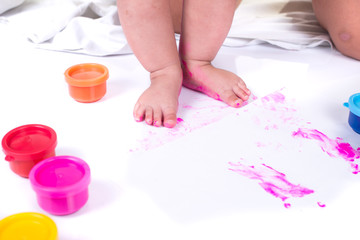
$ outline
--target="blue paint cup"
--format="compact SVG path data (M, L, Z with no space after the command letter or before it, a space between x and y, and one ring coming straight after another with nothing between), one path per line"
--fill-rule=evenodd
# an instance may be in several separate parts
M348 122L351 127L356 133L360 134L360 93L356 93L358 94L355 94L350 97L348 102L343 104L345 107L349 108L350 112L349 115Z

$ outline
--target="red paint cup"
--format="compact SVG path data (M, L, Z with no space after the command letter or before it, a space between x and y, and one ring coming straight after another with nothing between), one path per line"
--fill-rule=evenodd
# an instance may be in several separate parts
M91 63L85 63L72 66L65 71L65 79L68 84L69 88L69 93L72 98L79 102L88 103L95 102L101 99L105 95L106 91L106 82L109 76L109 72L107 68L101 64Z
M55 156L55 150L57 143L57 137L55 131L51 128L44 125L36 124L31 124L18 127L12 130L5 135L2 140L2 147L5 154L5 159L9 162L11 170L15 173L22 177L28 178L31 169L39 162L45 159L50 157Z

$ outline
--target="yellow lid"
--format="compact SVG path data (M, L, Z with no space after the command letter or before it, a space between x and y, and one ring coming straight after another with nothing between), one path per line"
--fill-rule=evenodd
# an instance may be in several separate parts
M0 240L20 240L24 239L29 240L57 240L58 238L57 229L56 225L52 219L42 214L38 213L20 213L9 216L0 221Z

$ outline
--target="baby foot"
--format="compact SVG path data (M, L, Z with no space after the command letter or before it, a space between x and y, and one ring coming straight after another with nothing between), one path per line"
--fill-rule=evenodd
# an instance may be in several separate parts
M181 90L182 74L179 66L177 70L172 67L167 68L151 73L151 85L139 98L134 108L134 117L136 121L140 122L145 120L146 124L158 127L163 126L170 128L176 126L177 120L178 98Z
M188 88L198 91L202 92L213 98L224 102L233 107L241 107L244 101L248 100L251 93L242 79L235 74L231 72L213 67L210 62L199 61L195 60L188 60L182 61L183 75L183 85Z

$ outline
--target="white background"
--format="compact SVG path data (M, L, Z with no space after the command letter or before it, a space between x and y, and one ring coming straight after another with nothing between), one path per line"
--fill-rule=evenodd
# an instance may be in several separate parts
M322 150L316 141L293 138L290 133L303 126L321 131L332 139L341 138L352 145L354 149L360 147L360 137L347 125L348 109L342 106L352 94L360 92L360 62L348 58L329 48L318 48L299 51L287 51L267 45L252 46L235 49L222 48L213 64L239 74L259 98L240 109L232 109L199 93L183 89L180 98L179 115L185 122L174 129L156 128L135 122L132 117L132 109L138 97L149 84L148 75L133 55L105 57L95 57L36 49L17 38L12 38L5 27L1 29L0 48L0 111L0 137L17 126L32 123L44 124L53 128L58 136L57 155L73 155L84 159L91 167L92 181L89 188L90 198L86 205L75 214L60 217L47 214L37 205L36 198L29 181L12 173L1 152L0 171L0 219L19 212L38 212L50 216L57 224L60 240L123 239L309 239L327 238L348 239L357 236L358 222L356 217L360 212L360 176L352 174L348 163L339 157L330 157ZM107 95L99 102L88 104L79 103L70 98L63 74L66 69L72 65L85 62L94 62L106 65L110 72ZM262 189L256 181L230 171L228 162L264 163L285 174L290 182L313 189L315 193L301 198L290 198L291 208L285 208L282 201ZM264 107L260 98L279 90L286 98L285 107L291 107L295 112L267 111ZM283 122L283 113L294 121L290 125ZM319 207L317 201L327 205L323 208ZM269 130L266 126L278 126Z

